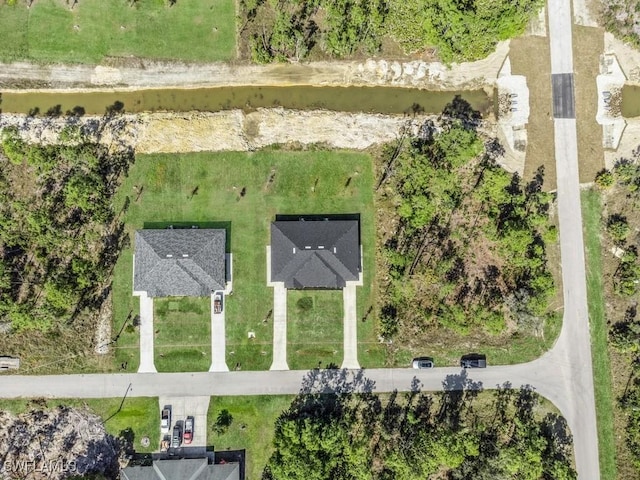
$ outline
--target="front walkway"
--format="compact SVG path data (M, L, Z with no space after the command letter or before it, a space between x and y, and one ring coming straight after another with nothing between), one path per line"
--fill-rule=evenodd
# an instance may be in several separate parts
M153 318L153 298L147 296L146 292L142 292L139 296L140 300L140 364L138 369L138 373L157 373L154 362L154 341Z

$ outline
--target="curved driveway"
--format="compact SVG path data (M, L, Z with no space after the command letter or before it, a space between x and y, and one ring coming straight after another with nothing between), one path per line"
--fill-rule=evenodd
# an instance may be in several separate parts
M359 386L379 392L406 391L416 388L415 378L423 390L433 390L469 388L495 388L506 384L515 387L528 385L553 402L565 417L574 437L577 470L581 480L599 478L598 450L586 291L578 170L576 126L573 109L571 7L569 0L548 0L548 16L554 89L553 93L558 202L565 316L561 333L553 349L535 361L519 365L490 367L486 369L465 371L455 368L437 368L430 371L417 371L410 369L370 369L363 373L372 383ZM266 371L260 372L102 374L38 376L5 376L0 381L0 397L9 398L23 397L92 398L117 397L124 395L130 385L128 396L296 394L309 379L307 371ZM325 379L323 390L331 389L336 376L345 375L343 370L324 370L311 373ZM351 374L357 376L363 371L353 370Z

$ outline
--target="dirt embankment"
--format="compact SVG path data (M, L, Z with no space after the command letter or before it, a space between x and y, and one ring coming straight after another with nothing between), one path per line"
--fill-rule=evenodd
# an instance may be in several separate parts
M298 111L278 109L262 109L246 114L239 110L210 113L195 112L183 113L165 113L134 115L118 115L110 117L64 117L54 118L7 114L0 115L0 128L16 127L25 141L48 144L61 142L61 134L68 136L70 131L78 131L91 140L116 148L132 148L138 153L209 151L252 151L269 145L294 143L301 145L321 144L331 148L365 149L373 145L390 141L400 136L407 127L414 135L424 122L435 117L423 115L409 116L313 111ZM492 128L488 123L485 128Z
M498 43L496 51L483 60L471 63L454 64L448 67L440 62L402 61L371 59L364 61L344 61L257 65L245 63L234 63L195 64L124 58L108 58L100 65L41 65L24 62L0 64L0 88L6 89L71 88L85 89L106 88L154 88L210 86L270 85L277 86L300 85L365 86L378 85L444 90L455 90L477 88L494 83L500 68L509 50L509 41Z

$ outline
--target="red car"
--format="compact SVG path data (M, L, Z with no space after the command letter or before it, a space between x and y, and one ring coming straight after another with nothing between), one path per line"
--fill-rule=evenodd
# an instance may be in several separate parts
M193 439L193 427L194 419L192 416L188 416L185 422L183 437L183 440L185 444L191 444L191 443Z

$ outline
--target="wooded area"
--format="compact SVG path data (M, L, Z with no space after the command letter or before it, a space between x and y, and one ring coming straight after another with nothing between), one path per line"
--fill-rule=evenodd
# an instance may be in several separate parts
M259 63L278 61L298 61L312 54L317 57L344 58L355 54L370 55L380 52L386 38L398 44L405 54L424 53L428 50L446 63L481 59L492 52L497 42L522 34L530 18L536 14L544 3L540 0L496 0L490 1L424 0L241 0L241 17L240 36L243 41L242 54Z
M513 390L505 387L492 392L479 394L480 385L475 385L463 375L451 375L445 381L445 387L455 385L465 389L435 394L426 394L419 391L419 381L411 393L402 394L395 393L382 397L371 393L373 384L360 373L351 378L342 371L329 372L316 370L309 373L298 396L276 422L274 444L275 450L266 467L263 479L317 480L332 479L396 479L412 480L436 478L488 480L537 479L561 480L577 478L572 466L572 440L563 418L554 413L545 413L538 396L529 387ZM338 394L321 394L329 386L337 390Z
M64 144L44 146L23 143L16 130L5 129L1 138L4 155L0 155L0 279L0 320L10 322L14 331L27 330L47 331L53 327L72 323L75 317L87 307L96 311L104 298L113 266L120 252L123 227L112 207L112 199L121 177L133 160L132 151L108 152L105 147L83 141L77 130L69 127L63 134Z
M487 140L485 145L476 130L478 117L458 99L436 124L425 124L419 137L406 137L389 146L383 154L383 170L379 186L380 205L386 206L378 221L386 226L379 241L382 245L380 312L382 335L389 340L402 330L402 338L420 335L427 327L440 325L462 334L479 329L494 335L504 331L508 324L522 332L540 331L547 316L549 302L555 292L554 280L547 266L546 244L556 242L556 230L549 219L553 196L542 191L543 171L530 182L524 183L518 174L509 174L495 162L503 150L496 140ZM391 225L388 218L397 218L397 222Z
M611 171L604 170L597 175L596 184L607 198L607 207L603 214L602 223L606 233L605 248L614 250L613 262L605 270L605 290L607 294L607 319L609 326L609 343L613 350L614 363L621 360L623 372L624 377L617 380L625 386L618 393L617 402L626 420L625 431L625 441L636 470L640 472L640 318L637 311L640 274L640 261L638 253L638 237L637 232L640 226L640 149L636 149L633 158L619 160Z

